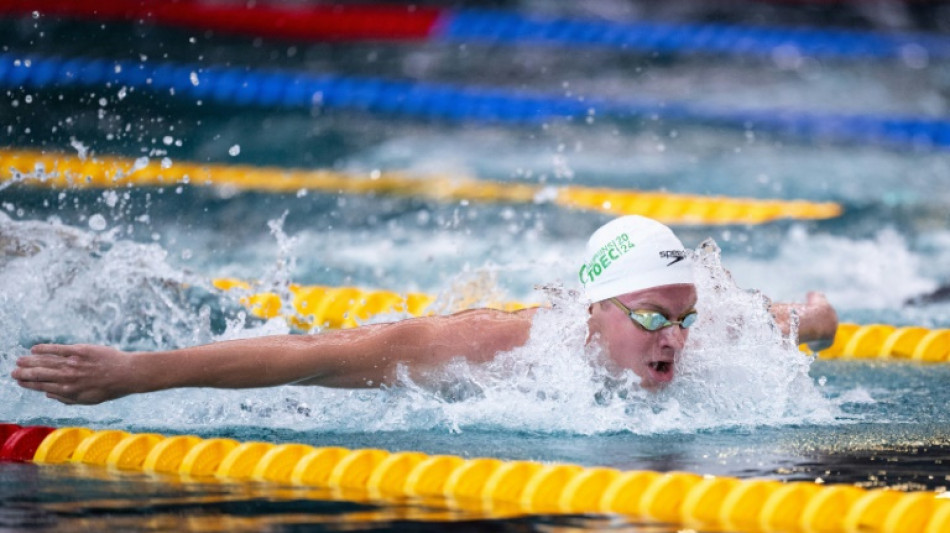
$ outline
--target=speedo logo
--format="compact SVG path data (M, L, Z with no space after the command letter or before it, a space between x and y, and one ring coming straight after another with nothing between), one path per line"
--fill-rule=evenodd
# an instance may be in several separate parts
M611 264L633 249L636 245L630 241L629 234L623 233L600 248L594 255L590 262L582 266L579 272L579 277L582 284L589 284L594 282L598 277L602 275Z
M687 258L687 253L683 250L668 250L666 251L660 251L659 254L660 258L667 259L674 259L666 266L671 266Z

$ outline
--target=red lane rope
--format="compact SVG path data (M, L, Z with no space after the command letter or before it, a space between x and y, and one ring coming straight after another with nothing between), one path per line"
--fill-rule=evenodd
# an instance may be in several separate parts
M64 16L97 20L145 21L200 29L253 34L258 36L288 39L319 38L326 40L350 40L373 39L398 40L423 40L428 38L442 13L440 9L408 6L384 5L350 6L324 5L296 7L259 5L247 6L207 4L193 0L162 1L150 0L102 0L94 2L78 2L74 0L0 0L0 13Z
M7 423L0 423L0 448L2 448L5 443L12 434L21 429L21 426L15 424Z
M43 441L55 428L44 426L33 426L21 427L10 424L5 424L2 426L12 426L4 429L13 431L7 434L0 446L0 462L7 461L24 462L32 460L37 449Z

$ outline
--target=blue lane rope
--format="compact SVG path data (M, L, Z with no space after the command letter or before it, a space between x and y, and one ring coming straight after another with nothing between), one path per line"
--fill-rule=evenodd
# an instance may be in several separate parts
M761 27L714 24L680 24L656 22L619 23L607 21L529 18L518 14L500 11L461 10L444 13L433 33L433 37L452 42L528 43L569 46L594 46L664 53L716 53L767 57L779 50L793 51L805 57L826 58L900 58L910 55L918 59L923 53L927 59L950 58L950 39L936 34L910 33L887 34L874 32L785 27Z
M332 109L354 109L431 119L511 124L535 124L554 119L581 119L589 116L680 121L783 133L806 139L825 139L849 142L922 147L950 147L950 121L926 118L823 114L785 111L740 111L707 109L687 104L629 100L619 101L509 91L504 89L321 75L288 71L260 71L243 68L99 59L18 56L0 53L0 87L43 89L54 87L125 87L158 92L174 91L176 95L240 106L255 106L306 109L321 107Z

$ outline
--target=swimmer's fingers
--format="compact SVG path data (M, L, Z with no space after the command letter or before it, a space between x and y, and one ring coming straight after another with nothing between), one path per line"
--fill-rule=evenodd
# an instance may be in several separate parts
M30 360L22 363L18 361L21 366L13 371L10 375L17 381L18 385L26 389L45 393L49 397L67 404L84 403L97 403L95 402L82 402L79 396L91 392L76 384L81 382L81 376L77 376L67 368L60 368L62 363L57 364L53 360L53 367L43 365L50 362L43 360L51 356L33 356Z
M825 294L817 291L807 292L806 299L806 304L810 306L823 308L826 307L830 307L830 305Z
M72 399L58 395L53 393L47 392L45 397L59 401L67 405L74 405L78 403Z
M38 392L53 393L53 390L61 391L62 387L59 383L47 381L35 381L21 380L17 380L18 385L24 388Z
M839 323L837 313L822 292L809 292L806 297L806 302L801 312L800 338L802 342L812 344L814 349L824 349L833 343Z
M98 390L82 388L72 383L66 383L55 381L30 381L17 379L18 385L26 389L45 393L47 397L54 399L68 405L81 404L92 404L101 403L105 399Z
M47 396L58 400L64 403L76 403L73 399L67 396L62 395L61 392L66 392L62 384L49 381L37 381L21 380L17 379L18 385L26 389L46 393Z
M130 370L130 358L125 354L110 347L87 345L37 345L31 350L32 354L18 359L16 369L10 374L24 388L47 393L50 397L66 403L94 404L130 394L127 381Z
M31 349L31 353L35 355L53 355L63 357L74 356L81 357L86 355L100 347L82 344L69 345L57 344L36 344Z
M32 356L20 358L17 362L17 368L12 371L11 376L18 381L33 382L56 382L68 379L69 365L64 359L47 356Z

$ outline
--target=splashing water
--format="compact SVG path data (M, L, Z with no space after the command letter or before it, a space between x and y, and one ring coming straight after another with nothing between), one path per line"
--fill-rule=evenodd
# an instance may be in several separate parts
M115 239L114 232L91 233L57 222L14 221L0 212L0 286L4 287L8 306L18 309L33 341L42 340L115 344L129 349L152 349L158 347L171 347L211 341L208 306L194 306L208 299L203 280L169 266L165 261L167 254L160 246Z
M465 400L439 404L437 399L428 400L428 420L437 406L447 428L486 427L511 430L589 434L624 431L645 434L674 431L689 432L730 427L835 422L837 407L822 395L808 373L811 360L776 328L761 293L740 290L720 263L720 250L711 240L699 248L696 272L700 320L693 328L673 383L656 394L639 388L639 378L629 371L613 377L597 362L601 356L587 343L587 307L573 294L549 290L552 306L537 312L529 343L480 368L458 363L446 371L445 384L451 395L461 392ZM426 391L408 382L416 397L414 406L426 405Z
M769 294L778 299L790 299L799 296L795 293L803 286L824 292L830 301L840 309L897 309L909 298L932 291L937 288L937 284L925 271L926 260L911 251L905 238L892 229L882 229L871 239L856 239L829 235L811 236L800 226L793 226L783 240L785 244L777 257L766 264L762 260L738 259L730 265L737 278L755 286L768 287Z
M455 361L434 375L435 389L418 386L402 371L400 386L355 391L289 386L265 390L176 390L126 398L100 406L69 407L45 400L5 379L0 384L0 403L18 418L83 419L88 425L121 423L157 427L265 426L337 432L506 430L571 434L691 432L729 427L834 422L838 414L834 401L824 397L807 372L811 361L775 328L761 295L738 288L720 264L719 249L709 241L697 250L696 271L700 321L693 327L673 384L658 392L645 392L634 374L611 375L600 363L598 350L587 343L587 307L575 293L556 286L545 290L549 304L537 312L528 343L481 366ZM194 298L192 287L203 287L201 279L168 266L161 246L116 240L108 233L92 233L55 222L16 222L0 214L3 252L0 285L14 289L1 295L0 371L6 376L30 343L45 339L112 344L129 349L169 348L219 340L289 333L282 319L248 324L241 316L228 320L224 333L212 334L210 308L229 305L225 299ZM287 282L294 241L283 233L280 219L270 225L282 253L269 280L279 285ZM458 282L486 302L498 297L493 278L466 273Z
M784 337L768 312L768 300L760 292L741 290L720 263L720 250L713 241L708 240L699 247L696 273L699 320L692 330L680 367L680 378L656 396L656 402L667 403L672 415L662 424L683 425L695 428L833 422L838 410L822 396L808 372L812 359L801 353L793 339L797 337L797 324L793 324L790 336Z

